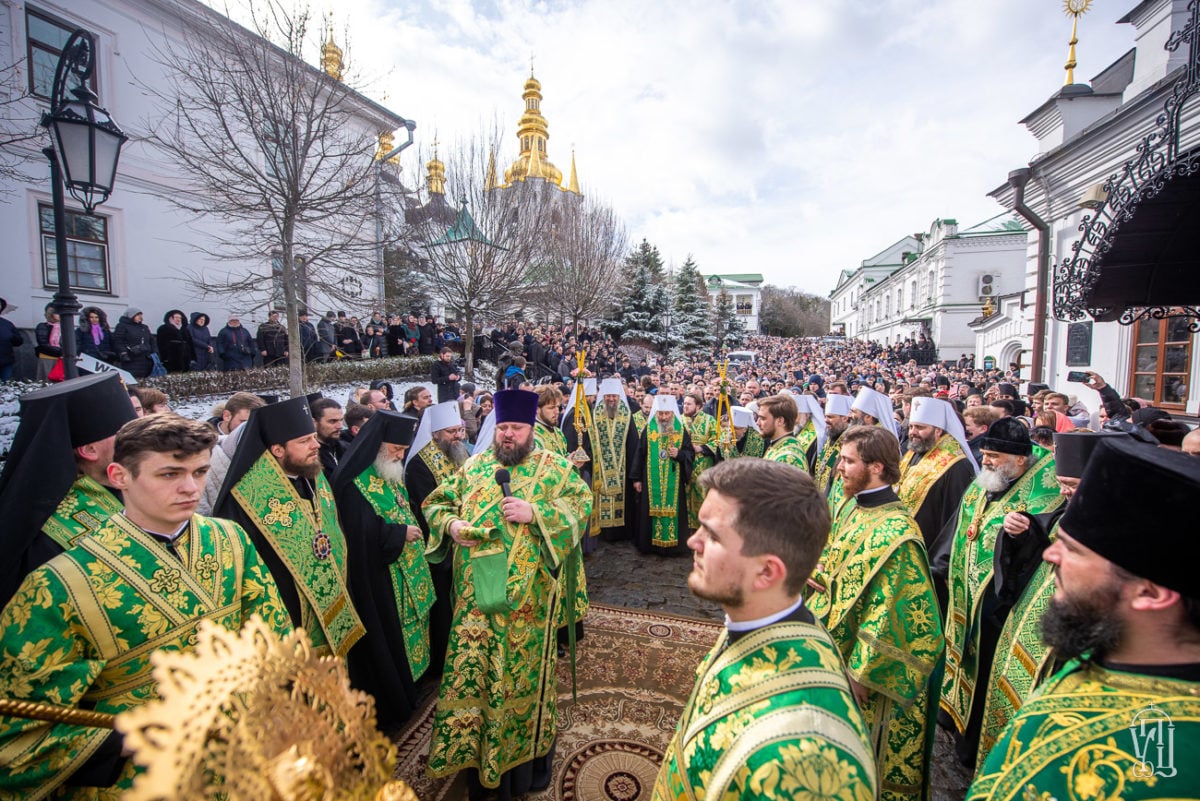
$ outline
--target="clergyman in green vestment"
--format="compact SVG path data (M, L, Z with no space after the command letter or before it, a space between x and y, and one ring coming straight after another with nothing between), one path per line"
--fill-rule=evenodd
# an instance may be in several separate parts
M688 432L673 395L655 395L652 416L640 439L632 476L638 499L635 542L640 552L646 554L681 555L687 552L686 540L689 534L686 491L695 455Z
M154 652L189 650L200 622L208 619L236 632L255 613L281 636L293 630L272 578L244 532L232 522L195 515L217 433L205 423L171 415L152 415L127 423L117 436L108 475L112 485L123 493L124 509L95 531L77 538L72 547L29 574L0 616L0 697L114 714L157 698L150 660ZM0 721L0 798L118 799L140 770L123 755L122 737L114 730L4 716Z
M695 801L699 799L836 799L843 801L871 801L877 797L876 768L866 724L858 710L835 642L806 607L800 595L828 537L830 521L826 504L809 476L797 467L759 459L734 459L706 471L703 480L707 494L700 512L700 527L688 540L695 561L687 582L694 595L719 603L726 613L726 629L697 669L697 680L667 751L654 786L653 801Z
M929 766L933 743L944 644L939 610L920 529L891 486L900 477L898 440L878 427L856 426L841 436L840 469L848 499L833 520L831 535L814 575L806 599L815 616L826 626L840 650L870 733L879 775L880 798L889 801L918 801L930 797Z
M71 547L77 537L98 530L110 516L121 510L121 502L107 478L116 431L136 416L127 393L116 374L102 373L71 379L21 396L20 419L0 480L0 547L6 557L0 561L0 607L9 601L26 574Z
M982 466L979 474L965 493L957 520L950 521L935 543L931 560L934 573L944 579L949 592L948 607L945 619L946 661L938 720L955 734L957 754L965 765L974 765L983 717L984 700L995 650L1006 610L995 610L994 549L1009 512L1024 511L1034 515L1050 512L1062 503L1054 470L1053 454L1030 441L1028 428L1014 418L1002 418L991 425L982 441Z
M683 396L682 403L683 420L687 428L695 455L687 490L688 522L689 529L695 529L698 524L697 514L703 501L704 492L698 481L704 471L715 464L718 445L718 431L716 419L703 411L703 397L698 393L688 393Z
M557 574L587 528L592 502L591 491L564 457L534 448L533 431L538 399L534 392L504 389L494 394L495 431L493 445L470 458L460 472L443 481L423 503L431 534L430 550L436 553L448 538L459 546L454 553L454 612L450 643L434 716L428 772L436 778L470 768L468 779L476 788L500 788L502 793L516 795L548 785L557 725L557 697L555 631L557 605L561 602Z
M1200 459L1125 438L1103 440L1090 457L1079 484L1060 521L1057 536L1043 556L1054 568L1056 588L1042 618L1042 634L1056 656L1069 661L1022 705L981 764L966 798L981 801L1194 799L1200 796L1200 635L1200 583L1194 558L1196 497L1200 496Z
M353 686L372 695L376 701L376 719L385 731L406 723L420 699L415 683L431 665L429 618L436 594L426 557L424 536L411 508L404 482L404 459L419 421L414 417L379 410L366 422L342 457L331 481L347 544L348 585L367 632L347 654L347 666Z
M216 515L236 522L246 531L272 573L294 625L307 631L317 651L344 657L365 631L347 587L347 549L331 488L322 471L314 422L306 399L299 397L254 409L246 423L214 507Z
M825 415L826 425L826 441L818 452L813 472L813 476L818 488L822 494L828 497L836 474L836 467L839 457L839 439L846 430L850 422L852 398L847 395L829 394L826 399Z
M790 394L779 394L758 400L757 422L766 443L764 458L770 461L780 462L794 466L807 473L809 469L807 454L800 442L792 432L795 426L798 412L795 400Z
M1006 516L1003 536L998 536L994 557L994 581L997 609L1010 609L999 637L988 685L977 763L982 763L1004 727L1040 682L1054 673L1061 665L1041 636L1041 618L1055 590L1053 566L1042 558L1044 552L1057 535L1058 523L1079 484L1085 465L1099 443L1106 439L1130 437L1125 432L1079 432L1055 433L1055 471L1061 494L1067 503L1046 514L1032 515L1027 512L1013 512Z

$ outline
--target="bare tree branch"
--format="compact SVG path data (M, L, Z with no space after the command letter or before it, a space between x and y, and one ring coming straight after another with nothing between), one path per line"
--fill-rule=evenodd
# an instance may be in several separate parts
M610 310L619 289L623 261L628 245L625 229L612 209L599 201L572 196L558 214L551 233L547 264L549 269L539 275L539 293L545 308L570 321L577 331L580 321L601 318Z
M379 131L352 87L303 61L305 46L320 38L307 9L288 10L280 0L265 0L249 5L249 30L223 16L201 13L181 44L162 44L154 54L168 77L161 85L141 87L158 101L159 117L147 122L149 141L183 172L185 182L169 199L181 209L219 222L217 235L201 251L224 260L262 265L251 273L184 273L185 279L204 296L232 298L244 308L284 305L288 320L293 394L304 390L297 310L307 304L310 290L333 302L356 304L378 300L374 278L367 298L361 296L355 276L377 276L377 208L398 208L399 181L381 180L374 154ZM386 244L392 244L398 227L389 221Z
M26 60L22 59L12 64L0 68L0 180L7 182L23 181L25 177L21 167L34 159L37 140L45 138L45 132L40 126L40 116L27 87L23 65Z

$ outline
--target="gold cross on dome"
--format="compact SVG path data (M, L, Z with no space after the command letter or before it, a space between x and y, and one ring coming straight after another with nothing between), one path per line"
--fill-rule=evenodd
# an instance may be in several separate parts
M290 500L282 503L276 498L271 498L268 505L271 511L263 518L263 523L267 525L272 525L279 524L286 528L290 527L293 521L292 515L296 508L294 502Z

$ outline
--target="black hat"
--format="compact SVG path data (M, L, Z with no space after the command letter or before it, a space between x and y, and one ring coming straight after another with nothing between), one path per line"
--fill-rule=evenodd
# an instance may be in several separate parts
M1078 478L1082 476L1087 463L1097 447L1104 439L1129 439L1128 435L1121 432L1100 432L1078 431L1054 433L1055 459L1055 469L1058 476L1066 478Z
M256 408L252 410L248 419L239 429L240 437L213 509L215 516L229 516L227 504L231 502L231 490L272 445L284 445L289 441L315 433L315 426L310 409L305 397L298 397Z
M1032 396L1037 394L1038 392L1049 389L1049 385L1044 383L1032 382L1027 385L1027 395Z
M993 451L1027 457L1032 455L1032 444L1029 430L1024 424L1012 417L1002 417L990 425L986 433L979 443L981 450Z
M1018 393L1015 385L1010 383L1002 382L998 384L998 389L999 395L1003 397L1018 398Z
M335 494L339 496L377 458L382 443L411 445L419 422L415 417L388 411L377 411L362 427L341 459L331 481Z
M73 448L106 439L114 435L123 424L136 418L130 399L117 374L105 372L68 380L24 395L20 400L20 420L0 482L0 547L5 555L0 566L0 606L8 602L31 566L23 557L78 475Z
M532 426L536 423L538 396L535 392L524 390L513 389L496 391L493 397L496 424L507 422L525 423Z
M1178 452L1135 442L1128 438L1105 438L1090 458L1078 488L1060 522L1063 531L1083 545L1131 573L1195 598L1200 597L1200 576L1194 567L1200 552L1192 526L1196 499L1200 494L1200 459Z
M1143 407L1132 413L1132 422L1144 426L1156 420L1171 419L1171 415L1163 409L1152 407Z
M323 393L319 392L312 392L305 395L305 398L310 407L312 403L319 399L323 398Z
M275 404L279 402L279 396L272 394L258 394L257 397L265 402L263 403L270 405Z

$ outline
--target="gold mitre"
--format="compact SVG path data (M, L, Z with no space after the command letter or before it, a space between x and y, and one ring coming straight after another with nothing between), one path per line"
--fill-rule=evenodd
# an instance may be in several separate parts
M188 801L214 799L244 801L419 801L409 786L392 779L396 758L395 746L376 728L373 698L351 688L343 659L315 656L306 632L298 630L281 639L256 615L236 634L208 621L200 622L196 647L188 652L157 652L150 657L160 698L120 714L115 722L136 762L145 769L124 797L125 801Z

